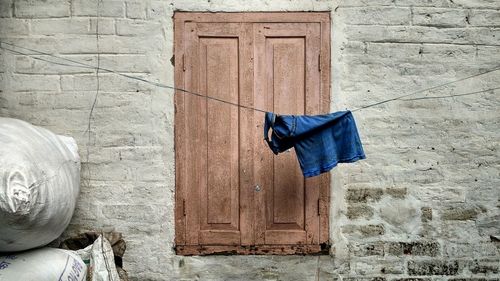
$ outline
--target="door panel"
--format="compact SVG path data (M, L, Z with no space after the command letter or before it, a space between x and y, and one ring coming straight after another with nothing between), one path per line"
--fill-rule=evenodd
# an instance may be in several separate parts
M319 97L319 68L320 28L319 24L309 23L266 23L254 25L254 36L256 57L254 86L256 90L255 96L257 105L269 111L278 112L282 114L294 114L319 113L319 100L311 100ZM317 186L310 186L310 181L305 181L299 166L294 149L276 156L268 152L262 142L257 140L255 149L262 156L256 162L256 179L262 186L262 192L256 194L256 226L257 244L302 244L319 243L319 216L317 211L319 194ZM266 206L260 210L257 206Z
M238 170L239 148L238 125L238 108L229 104L225 104L214 100L206 100L207 124L207 186L201 192L201 207L202 229L225 229L236 230L238 226L239 215L238 210L239 203L238 196L239 175ZM237 103L238 99L238 40L234 38L200 38L200 89L210 97Z
M187 223L187 242L194 245L199 244L235 245L241 242L240 220L239 163L240 156L239 119L240 119L238 107L203 97L207 96L232 103L239 103L240 63L239 37L238 30L231 26L220 24L209 24L219 35L208 37L202 32L207 28L207 24L187 23L188 33L186 55L186 85L188 90L195 92L203 96L186 96L186 126L191 133L185 141L188 142L187 157L187 173L192 176L187 178L188 198L186 219Z
M305 82L305 42L304 37L274 38L266 39L266 49L267 91L273 95L273 110L277 112L288 112L292 114L304 114L305 92L304 86ZM272 191L266 192L266 201L269 211L267 215L267 229L304 229L304 181L294 150L274 156L273 166L274 180L270 187Z

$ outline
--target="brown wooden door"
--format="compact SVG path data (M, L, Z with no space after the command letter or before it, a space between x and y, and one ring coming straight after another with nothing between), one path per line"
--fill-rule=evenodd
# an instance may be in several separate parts
M320 39L320 23L259 23L254 25L255 58L254 81L256 107L283 114L312 114L320 112L320 81L319 56L321 44ZM270 153L269 148L262 144L262 137L258 136L255 140L256 145L255 149L260 158L255 161L256 169L255 178L262 191L255 193L256 227L256 245L288 244L319 244L319 186L316 178L305 180L300 169L294 150L276 155ZM257 125L263 120L263 115L256 119Z
M232 245L251 244L250 233L250 207L242 208L243 201L251 194L240 191L241 181L245 179L240 170L245 168L240 152L244 148L248 127L245 123L241 124L242 115L247 114L235 106L198 96L186 95L184 101L184 117L185 137L178 141L185 145L185 152L184 179L186 196L185 201L186 245ZM238 23L187 23L187 27L184 60L184 88L203 95L237 104L244 95L251 95L252 91L241 91L240 86L246 83L242 74L246 71L241 61L250 59L250 49L244 48L246 41L244 26Z
M178 254L202 254L219 252L248 253L296 253L317 252L321 250L320 244L328 241L328 174L304 181L294 150L274 156L263 140L262 131L264 113L248 109L254 108L286 114L315 114L327 111L329 90L329 16L323 13L253 13L231 14L175 13L175 26L176 86L200 94L192 95L177 91L175 98L176 106L175 124L176 160L176 246Z

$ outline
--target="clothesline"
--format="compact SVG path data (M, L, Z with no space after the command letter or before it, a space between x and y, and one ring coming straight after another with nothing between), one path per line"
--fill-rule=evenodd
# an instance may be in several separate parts
M264 113L268 112L268 110L263 110L258 108L247 106L194 92L184 89L156 82L139 77L118 72L114 70L97 66L62 57L52 54L2 41L0 41L0 48L13 53L26 56L31 57L37 60L44 61L49 63L63 66L84 68L98 71L102 70L107 72L116 74L126 78L139 81L158 87L170 89L186 94L190 94L196 96L235 106ZM477 94L500 89L500 87L496 87L483 90L460 94L443 96L423 97L408 99L403 98L429 91L466 80L493 72L500 70L500 66L497 67L452 81L440 84L403 95L397 97L384 100L357 108L350 110L352 112L361 110L386 103L398 100L409 101L414 100L446 98ZM64 61L74 63L72 64L57 62L42 58L36 55L22 52L1 46L5 45L36 53L39 55L43 55Z

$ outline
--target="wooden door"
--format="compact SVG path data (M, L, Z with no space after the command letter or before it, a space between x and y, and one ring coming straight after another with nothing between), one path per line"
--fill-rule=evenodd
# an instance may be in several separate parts
M312 114L320 112L320 78L319 57L321 44L319 23L260 23L254 25L255 59L254 82L256 106L274 112L278 112L282 114ZM256 211L256 245L292 245L319 244L319 183L317 178L305 180L300 169L294 150L276 155L269 153L269 148L262 144L258 136L255 140L256 145L255 149L257 154L262 156L255 162L256 168L255 180L260 185L262 191L255 193ZM263 115L255 120L262 123Z
M247 144L244 137L249 134L249 125L242 121L248 113L235 106L214 100L218 99L238 104L240 99L248 99L244 95L252 95L252 90L241 91L247 83L244 75L246 71L242 62L250 59L250 49L244 47L248 40L243 25L238 23L193 23L186 23L184 65L182 69L184 73L183 88L201 95L184 95L182 99L177 99L179 105L183 106L182 119L175 123L182 128L184 136L176 140L178 161L182 163L178 169L178 187L182 186L185 193L182 212L185 213L185 245L232 245L251 244L251 230L247 229L250 224L250 209L241 201L252 194L240 189L240 185L249 181L241 169L246 169L244 159L249 158L243 150ZM214 98L206 100L205 95Z
M176 86L198 94L194 95L178 91L175 96L176 112L175 118L176 180L176 248L178 254L243 253L310 253L324 251L320 244L328 242L328 174L304 181L294 150L274 156L262 139L263 112L252 110L254 108L286 114L316 114L327 111L329 98L329 15L324 13L237 13L231 14L175 13L175 66Z

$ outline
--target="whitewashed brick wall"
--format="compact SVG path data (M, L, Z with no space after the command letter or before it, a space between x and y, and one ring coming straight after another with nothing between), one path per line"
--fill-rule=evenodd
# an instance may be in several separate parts
M103 71L99 73L99 91L88 131L90 110L96 95L97 78L94 69L57 65L0 49L0 115L22 119L76 139L83 159L82 191L75 215L66 235L88 230L113 229L124 233L128 246L124 265L133 280L332 280L338 279L383 281L402 280L498 280L500 258L498 238L500 234L500 90L453 98L393 102L354 113L368 159L352 165L341 165L333 171L331 215L332 256L312 257L247 257L243 256L179 257L173 253L174 226L173 217L174 195L173 98L171 90L159 88ZM332 11L332 111L357 107L448 82L500 66L500 0L307 0L245 1L211 0L199 1L129 0L0 0L0 40L92 65L99 63L102 67L173 86L173 67L170 62L173 46L173 11ZM451 95L500 87L500 71L423 93L418 96ZM19 52L34 53L28 50L16 48Z

